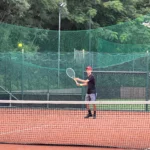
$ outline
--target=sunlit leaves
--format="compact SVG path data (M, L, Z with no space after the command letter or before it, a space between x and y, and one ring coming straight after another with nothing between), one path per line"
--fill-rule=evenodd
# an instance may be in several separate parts
M104 7L109 9L113 9L111 10L118 12L116 11L120 12L124 10L123 4L119 1L121 0L116 0L112 1L109 1L104 3Z

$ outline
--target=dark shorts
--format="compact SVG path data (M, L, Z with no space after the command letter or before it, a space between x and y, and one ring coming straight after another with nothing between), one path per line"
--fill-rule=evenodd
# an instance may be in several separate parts
M85 99L85 101L96 101L96 95L98 94L95 93L91 93L93 94L86 94Z

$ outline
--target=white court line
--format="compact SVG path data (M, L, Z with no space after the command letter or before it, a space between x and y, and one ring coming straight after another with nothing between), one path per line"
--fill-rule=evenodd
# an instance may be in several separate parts
M15 133L19 133L32 130L44 128L42 127L48 127L53 125L42 125L39 127L40 126L36 127L28 128L21 130L15 130L8 132L2 132L1 131L0 136L5 135L7 135ZM53 126L55 126L54 124Z

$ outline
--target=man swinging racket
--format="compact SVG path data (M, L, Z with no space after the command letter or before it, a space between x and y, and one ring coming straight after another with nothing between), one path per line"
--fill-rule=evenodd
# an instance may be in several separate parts
M95 79L92 73L92 68L91 66L87 66L86 68L87 78L86 80L83 80L79 78L74 78L75 82L76 82L77 86L87 86L87 92L85 98L86 101L95 101L96 99L96 90L95 83ZM91 112L89 104L86 104L86 107L88 111L88 114L84 117L87 118L92 117L93 115L93 119L96 119L96 106L94 103L93 106L94 113L92 116L92 112ZM77 83L80 82L82 83Z

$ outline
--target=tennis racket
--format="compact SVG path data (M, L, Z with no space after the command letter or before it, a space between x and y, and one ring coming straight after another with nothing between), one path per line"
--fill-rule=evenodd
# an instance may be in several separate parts
M73 79L75 78L75 71L71 68L67 68L66 70L66 74L69 75L67 76Z
M75 80L74 80L75 76L75 71L71 68L67 68L66 71L67 76L71 78L77 83L75 84L77 84L79 83Z

